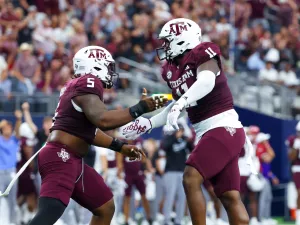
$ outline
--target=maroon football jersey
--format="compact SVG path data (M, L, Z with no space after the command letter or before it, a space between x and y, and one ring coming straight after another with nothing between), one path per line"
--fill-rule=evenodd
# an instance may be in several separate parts
M86 141L87 143L92 144L95 137L97 127L90 122L80 108L75 109L76 106L72 104L72 100L74 97L89 94L93 94L98 95L102 102L103 98L103 85L101 81L96 77L92 75L84 75L84 76L74 79L68 82L62 90L60 94L59 102L53 120L53 125L50 130L51 133L54 130L61 130L71 134L80 138Z
M286 145L290 148L292 148L298 150L298 152L299 153L300 149L300 138L296 137L298 136L293 135L289 137L288 138L286 141ZM291 161L291 165L300 165L300 158L298 154L298 158L292 162Z
M216 76L215 86L209 94L186 108L190 120L192 124L197 123L218 114L228 110L233 109L233 100L232 95L227 83L227 78L223 71L220 57L221 53L219 48L216 44L209 42L203 42L187 53L184 56L179 65L169 62L163 65L162 76L172 90L173 99L177 100L190 88L197 79L197 67L213 58L217 60L218 65L220 69L220 73Z
M123 160L124 166L124 171L127 177L128 176L134 176L139 175L139 172L142 171L142 164L144 164L140 161L130 161L128 157L124 157L124 162ZM137 139L131 144L137 146L138 148L142 148L142 141L141 139Z
M107 150L107 158L108 168L116 168L117 165L116 160L116 152L109 150Z

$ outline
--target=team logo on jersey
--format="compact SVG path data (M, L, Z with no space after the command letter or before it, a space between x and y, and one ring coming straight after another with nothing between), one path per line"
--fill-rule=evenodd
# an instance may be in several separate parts
M58 157L62 158L63 162L66 162L70 157L69 153L65 151L64 147L63 149L62 147L61 152L57 152L58 156Z
M228 131L232 137L236 132L236 129L232 127L225 127L226 131Z
M89 54L88 58L92 58L103 59L107 59L106 53L102 50L100 49L88 49L90 50L90 54Z
M172 73L173 72L169 71L167 73L167 78L170 79L171 79L172 75Z
M187 31L187 25L183 22L176 22L178 23L174 23L170 24L170 33L168 34L175 34L177 36L181 34L184 30Z

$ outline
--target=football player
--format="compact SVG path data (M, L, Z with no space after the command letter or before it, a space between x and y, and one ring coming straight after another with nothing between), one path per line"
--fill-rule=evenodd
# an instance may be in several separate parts
M220 48L215 43L201 41L201 29L194 21L183 18L178 18L167 22L162 28L158 38L162 41L162 47L157 49L158 57L166 62L162 68L162 76L172 91L175 101L158 114L149 119L140 117L135 121L123 127L123 134L125 138L132 139L154 128L166 124L170 128L178 129L177 120L185 109L199 140L187 161L183 179L184 186L193 225L205 225L206 211L201 185L206 180L210 180L216 194L226 209L230 225L245 225L249 223L249 218L245 208L240 198L240 178L238 164L239 155L245 143L245 132L237 114L233 107L233 98L227 83L227 79L222 68Z
M300 225L300 153L300 121L296 126L296 130L297 134L295 135L290 136L286 141L286 145L287 145L289 150L288 155L291 162L291 169L293 180L295 184L297 191L298 195L297 202L296 221L296 225Z
M68 82L61 91L59 102L57 107L48 139L46 144L39 153L38 158L39 171L42 178L42 183L38 211L36 215L29 224L32 225L52 225L60 218L69 202L70 198L74 199L78 203L92 212L93 216L90 225L105 224L109 225L114 213L114 203L112 197L112 193L99 174L92 168L84 164L83 158L86 154L91 144L101 147L108 148L114 151L119 152L131 160L140 159L145 156L144 152L133 145L129 145L124 142L106 135L103 131L113 129L121 126L129 122L143 114L154 110L163 106L167 100L162 98L155 98L145 97L146 93L144 89L144 96L139 103L132 107L120 110L107 110L103 102L103 89L113 87L113 79L117 77L114 60L111 55L106 49L96 46L89 46L81 49L76 53L73 59L75 78Z

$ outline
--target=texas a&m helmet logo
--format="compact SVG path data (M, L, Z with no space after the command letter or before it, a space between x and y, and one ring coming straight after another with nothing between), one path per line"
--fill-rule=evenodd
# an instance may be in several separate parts
M103 59L107 59L106 53L102 50L100 49L89 49L90 53L89 51L89 55L88 58L92 58Z
M178 23L174 23L170 24L170 33L168 34L175 34L176 36L180 35L183 31L187 31L188 27L187 29L187 24L186 24L183 22L176 22Z

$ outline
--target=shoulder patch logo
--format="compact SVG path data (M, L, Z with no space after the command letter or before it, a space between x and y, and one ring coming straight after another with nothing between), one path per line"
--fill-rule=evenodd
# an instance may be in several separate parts
M67 153L63 147L61 150L61 152L57 152L58 156L58 157L62 158L62 161L65 162L70 158L70 156L68 152Z
M230 133L231 137L232 136L236 133L236 129L232 127L225 127L226 131Z
M170 71L168 71L166 76L167 76L168 79L171 79L172 75L172 72Z

